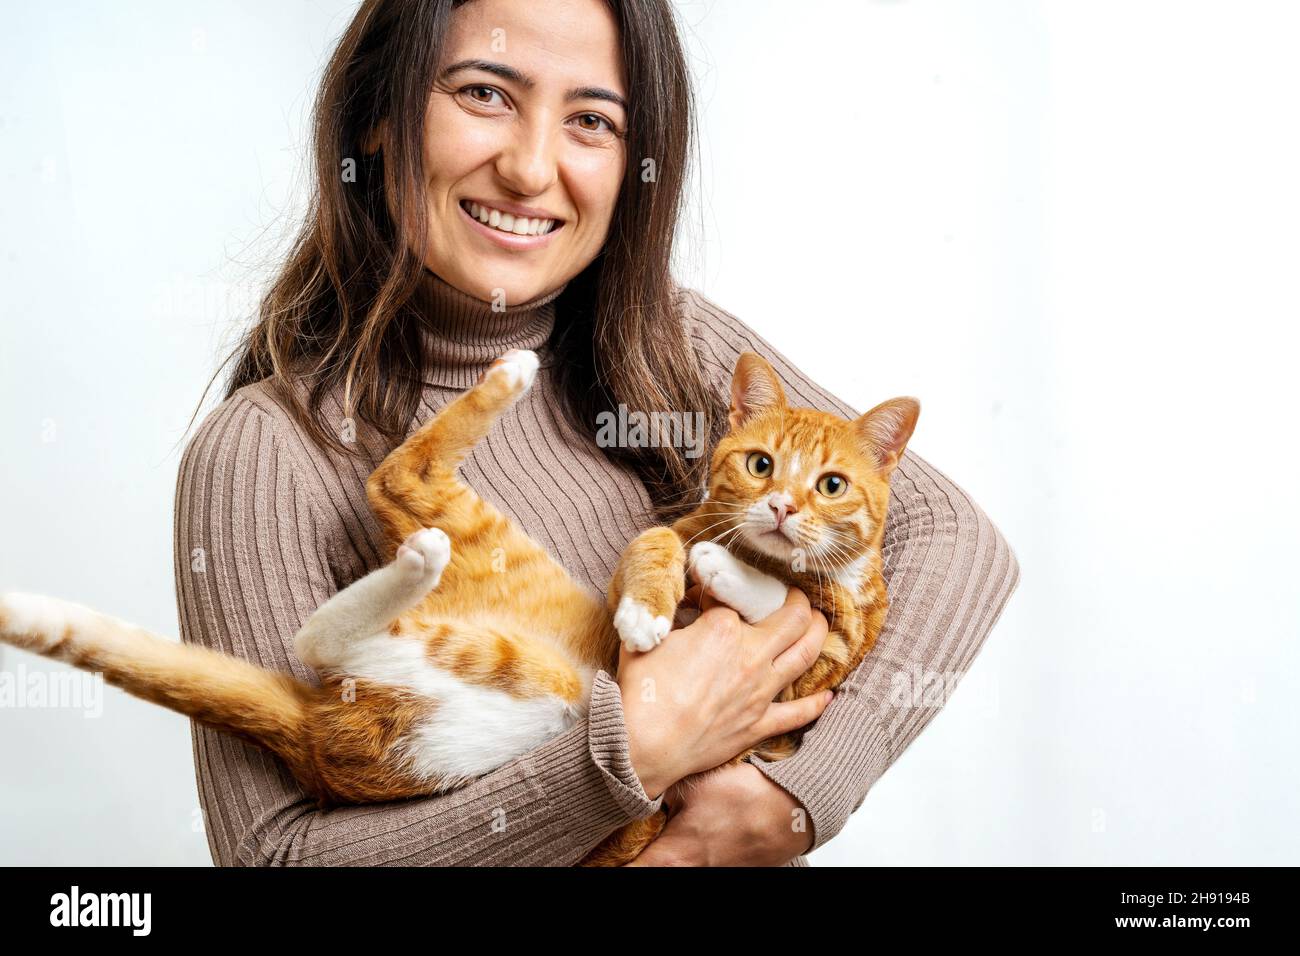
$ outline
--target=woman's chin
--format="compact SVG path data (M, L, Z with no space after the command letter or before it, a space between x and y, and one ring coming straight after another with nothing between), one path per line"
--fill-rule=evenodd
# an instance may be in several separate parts
M552 290L555 284L548 281L548 277L502 275L500 270L493 271L491 264L484 264L482 268L474 268L469 270L452 268L442 271L433 266L429 266L431 271L459 290L483 302L491 304L499 309L508 308L540 298Z

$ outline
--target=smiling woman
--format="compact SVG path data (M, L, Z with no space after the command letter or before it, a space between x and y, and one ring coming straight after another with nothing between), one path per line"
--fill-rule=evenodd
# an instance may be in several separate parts
M328 65L314 115L316 190L311 215L238 352L224 403L207 417L185 451L176 494L176 574L184 639L312 680L289 648L315 607L385 562L380 529L366 504L365 479L392 448L436 414L508 349L536 349L543 358L535 383L462 465L463 479L550 551L579 583L602 592L627 544L650 525L694 508L709 461L695 442L599 441L596 426L613 415L690 416L708 446L725 431L730 373L742 351L756 350L771 362L791 403L855 417L733 317L674 283L669 267L687 163L692 95L668 0L368 0L358 11ZM797 708L800 725L821 716L791 759L726 767L681 797L665 830L637 862L785 864L834 836L874 782L936 712L889 709L885 691L897 669L958 670L976 653L1016 582L1016 563L1000 534L957 487L909 451L897 465L881 554L892 606L874 651L835 696L771 705L771 654L754 668L736 666L737 653L761 645L821 647L827 623L795 590L784 608L754 626L707 611L680 640L674 631L651 653L624 656L618 675L596 674L585 719L543 746L450 793L394 804L320 811L279 763L255 748L196 726L195 755L212 854L222 864L575 863L616 829L655 814L673 783L749 749L768 706Z
M605 245L627 170L625 133L628 120L618 26L613 11L605 4L573 3L536 5L523 16L509 14L509 3L477 2L464 5L453 18L443 57L451 63L439 71L424 122L424 164L429 231L424 247L424 263L449 283L482 299L502 295L507 303L526 301L562 285L589 265Z

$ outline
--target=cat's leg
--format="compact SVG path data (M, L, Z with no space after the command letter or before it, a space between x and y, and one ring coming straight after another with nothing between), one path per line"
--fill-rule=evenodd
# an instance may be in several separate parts
M437 585L451 557L450 539L441 529L429 528L412 533L399 548L394 560L359 579L334 595L312 614L295 637L295 651L300 660L319 672L337 666L353 642L380 633L396 619L420 601Z
M504 354L488 369L478 383L450 403L386 457L367 480L368 502L393 545L415 530L437 524L444 526L443 514L456 498L474 494L456 479L455 470L473 448L485 437L497 418L526 392L535 378L539 363L536 353L514 349Z
M788 593L788 586L779 580L737 559L721 545L710 541L693 544L690 553L690 570L693 577L714 598L733 609L748 622L754 623L768 616L784 604Z
M673 616L685 592L685 553L680 537L669 527L654 527L642 533L629 544L621 556L610 587L608 601L615 627L625 647L630 651L647 651L658 645L671 629Z

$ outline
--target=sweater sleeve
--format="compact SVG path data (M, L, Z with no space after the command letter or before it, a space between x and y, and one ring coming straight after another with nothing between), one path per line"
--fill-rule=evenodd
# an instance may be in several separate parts
M320 811L278 759L257 747L197 724L193 725L193 749L199 794L212 856L219 865L567 865L576 862L615 828L656 811L661 801L648 799L631 766L618 685L602 671L594 682L588 719L536 750L449 794L395 803ZM236 394L206 418L182 455L175 500L175 570L181 638L314 682L313 674L291 655L291 639L306 619L335 590L330 569L333 510L322 503L288 442L276 430L285 427L249 398Z
M1019 580L1019 566L1009 545L982 510L950 479L909 450L894 473L882 557L891 606L875 647L842 687L791 758L773 764L753 757L755 765L802 804L812 821L815 850L837 834L864 799L869 788L933 719L944 701L893 692L898 682L927 684L937 676L950 688L968 670ZM817 386L753 331L694 292L686 292L685 303L688 330L707 373L725 395L737 356L746 349L758 352L772 363L793 403L856 418L857 412Z

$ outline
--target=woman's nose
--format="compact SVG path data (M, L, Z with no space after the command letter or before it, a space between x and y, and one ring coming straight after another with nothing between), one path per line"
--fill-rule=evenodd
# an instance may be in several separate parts
M505 146L497 158L496 171L505 186L515 194L523 196L537 196L542 194L556 181L558 164L556 138L548 131L535 124L521 124L515 128L516 135Z

